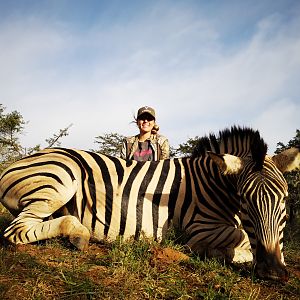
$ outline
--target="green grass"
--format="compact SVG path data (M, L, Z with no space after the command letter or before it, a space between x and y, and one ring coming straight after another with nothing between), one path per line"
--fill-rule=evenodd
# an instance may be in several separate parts
M32 245L14 246L3 243L0 247L0 299L130 299L238 299L247 299L251 300L262 299L299 299L300 285L299 241L292 230L291 240L286 245L287 262L291 272L291 278L288 283L283 284L259 280L253 275L251 265L226 265L223 261L213 260L202 260L196 256L189 255L188 260L178 260L176 255L182 255L183 247L176 244L172 238L160 244L145 238L138 241L131 240L125 242L119 239L111 243L91 244L87 252L80 252L70 246L69 242L63 239L54 239ZM8 224L8 215L4 214L0 219L1 232ZM168 249L175 258L166 255Z

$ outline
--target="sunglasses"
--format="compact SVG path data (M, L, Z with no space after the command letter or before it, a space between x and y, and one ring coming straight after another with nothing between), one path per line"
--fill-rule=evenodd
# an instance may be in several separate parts
M143 114L139 116L138 119L139 120L146 121L144 120L151 121L155 120L155 119L152 115L148 114Z

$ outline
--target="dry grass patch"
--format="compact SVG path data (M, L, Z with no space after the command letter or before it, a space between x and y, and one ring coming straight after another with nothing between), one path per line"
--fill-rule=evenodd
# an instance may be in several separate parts
M188 253L184 253L184 249L170 240L160 244L148 239L144 239L137 241L131 240L124 243L121 238L112 243L91 244L86 252L77 251L65 239L55 239L31 245L14 246L8 245L1 238L0 253L0 299L75 299L204 299L247 299L251 300L264 299L279 299L298 300L300 292L300 263L299 244L294 236L292 243L287 243L286 248L288 268L291 274L291 278L288 283L283 284L260 280L255 278L250 264L238 265L226 265L222 262L215 260L203 260ZM1 232L8 223L6 214L0 221Z

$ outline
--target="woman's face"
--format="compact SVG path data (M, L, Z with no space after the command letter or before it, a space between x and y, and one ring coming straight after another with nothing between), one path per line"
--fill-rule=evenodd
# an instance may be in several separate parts
M152 131L154 124L155 126L155 121L154 117L147 113L145 113L138 117L137 122L138 127L141 133L146 133L151 132L151 129Z

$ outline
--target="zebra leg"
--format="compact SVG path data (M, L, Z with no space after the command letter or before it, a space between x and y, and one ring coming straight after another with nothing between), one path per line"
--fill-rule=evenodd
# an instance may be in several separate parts
M69 215L46 221L42 221L44 217L49 214L49 206L43 202L38 201L29 205L19 214L17 218L12 221L4 233L4 237L8 239L11 242L17 244L25 244L60 236L68 237L71 243L80 250L85 250L88 246L90 237L90 233L88 229L80 223L78 219L74 216Z
M251 262L253 259L250 243L247 235L245 231L231 226L225 225L220 226L213 228L214 227L209 228L206 224L206 228L201 227L201 228L192 232L191 237L187 243L188 247L194 252L200 255L204 255L207 257L213 257L225 259L228 262L238 263Z

